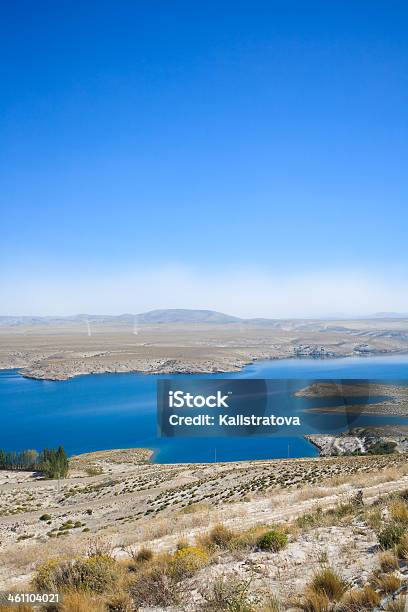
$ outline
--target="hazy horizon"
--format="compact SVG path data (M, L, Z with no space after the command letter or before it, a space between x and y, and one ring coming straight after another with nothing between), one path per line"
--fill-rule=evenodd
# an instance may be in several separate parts
M69 319L77 317L114 317L131 316L136 318L141 315L157 312L176 311L184 311L198 312L196 311L210 312L233 317L243 321L250 320L264 319L277 320L290 320L294 319L303 320L340 320L388 318L408 318L408 313L398 312L378 312L362 314L346 315L339 313L336 315L324 315L317 317L312 316L296 317L240 317L232 313L227 313L205 308L196 309L180 308L175 309L157 308L142 313L138 312L103 313L87 312L62 313L52 314L39 314L27 313L18 315L11 313L0 315L0 318L17 318L62 319Z
M106 276L101 278L93 276L61 277L56 281L54 277L40 279L36 278L8 288L4 284L0 315L67 316L79 313L114 315L126 313L140 313L158 309L208 309L244 318L308 318L365 316L382 312L407 313L408 287L390 277L386 280L372 277L354 272L324 275L320 274L305 276L274 276L255 270L236 270L226 274L216 273L205 275L187 268L168 267L157 270L148 270L120 275Z

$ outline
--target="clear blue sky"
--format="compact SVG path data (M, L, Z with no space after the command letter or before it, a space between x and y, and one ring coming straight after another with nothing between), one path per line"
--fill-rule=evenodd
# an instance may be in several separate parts
M308 285L308 278L322 279L351 276L367 279L374 296L391 290L386 284L391 278L396 294L372 304L372 310L403 308L408 270L407 226L408 212L408 4L403 1L196 1L53 1L3 0L1 4L0 157L1 236L2 314L81 310L118 311L170 306L228 307L239 314L285 314L262 304L290 278ZM249 281L257 275L272 294L256 296L259 304L239 304L239 281L229 287L236 297L236 309L223 299L188 300L195 281L225 283L233 272ZM157 285L163 275L181 283L178 300L172 296L136 284L132 292L133 274L140 278L147 272ZM128 290L120 303L120 285L112 289L117 301L107 301L108 289L119 277ZM335 304L321 302L321 311L336 310ZM305 304L305 314L318 312L319 306ZM287 304L293 300L293 288L287 294ZM83 291L92 278L92 292ZM59 298L50 296L57 286Z

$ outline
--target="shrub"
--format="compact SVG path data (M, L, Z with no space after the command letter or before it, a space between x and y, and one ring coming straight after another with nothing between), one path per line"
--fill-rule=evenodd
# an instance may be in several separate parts
M229 545L229 549L255 549L258 545L258 541L264 534L270 530L270 527L263 525L256 525L248 529L238 533L231 541Z
M398 577L393 574L379 574L374 576L371 580L373 587L385 594L390 594L397 590L401 585L401 581Z
M264 597L260 608L259 607L260 612L283 612L283 607L281 602L274 594L269 594Z
M102 474L103 472L102 468L100 466L90 465L85 467L85 470L88 476L94 476Z
M56 592L71 589L79 591L88 591L94 593L102 593L108 589L113 587L118 577L118 565L112 558L105 556L94 556L90 558L79 558L72 561L51 560L43 564L38 568L33 581L34 585L39 591L48 592Z
M390 454L394 453L396 448L397 444L396 442L388 441L377 441L374 445L370 447L367 451L368 454L375 454L379 455L386 454Z
M324 568L314 575L310 585L311 590L317 593L322 593L331 601L337 601L342 597L346 590L347 584L330 568Z
M248 592L249 586L249 582L242 581L230 576L225 576L218 578L204 590L201 593L204 601L200 609L204 612L255 612L255 607L253 607L250 601Z
M297 607L305 612L327 612L331 609L331 605L327 596L323 593L319 593L311 589L307 589L302 597L302 598Z
M119 592L108 599L106 605L108 612L133 612L134 609L132 601L130 597L127 593L123 592Z
M404 559L404 560L408 559L408 535L406 532L401 538L399 542L395 548L396 554L396 556L400 559Z
M233 531L221 524L214 527L207 536L210 546L213 545L220 548L228 548L228 546L233 539L235 535Z
M382 523L382 517L380 508L374 507L365 510L364 514L364 518L367 525L372 529L376 531L380 530Z
M176 551L172 556L169 568L170 572L177 580L181 580L187 577L190 577L200 569L209 563L209 555L201 548L193 546L188 546Z
M296 518L295 523L299 528L303 529L312 528L319 525L321 522L323 513L319 507L315 512L311 513L306 513Z
M145 606L167 607L179 604L181 599L181 594L175 577L169 573L169 558L165 555L156 559L154 564L138 574L130 589L130 594L136 609Z
M73 591L65 593L62 604L58 607L58 611L65 612L91 612L106 612L106 607L103 601L99 598L89 593Z
M34 534L23 534L17 537L17 542L27 540L25 539L29 539L35 536L34 535Z
M386 573L391 572L399 568L399 564L396 555L392 552L387 550L379 554L378 558L382 572Z
M187 539L181 538L177 543L177 550L181 550L188 547L189 545L189 543Z
M356 509L354 504L353 503L349 501L350 502L342 502L337 504L333 510L329 510L327 511L328 515L333 514L336 518L341 519L345 517L355 513Z
M153 552L148 548L143 546L143 547L139 549L135 556L135 561L139 562L143 562L150 561L153 557Z
M338 607L338 612L357 612L370 611L380 604L381 598L377 592L371 586L366 586L361 589L355 588L345 593Z
M406 608L406 597L402 595L401 595L387 605L386 610L388 612L405 612Z
M390 516L393 521L400 523L404 525L408 525L408 507L406 503L401 499L394 499L389 505L389 510Z
M44 515L40 516L39 520L44 521L50 521L52 518L52 516L48 514L42 514Z
M288 538L285 534L278 530L275 529L268 531L258 539L257 546L262 550L268 550L276 552L286 547L288 542Z
M404 527L400 523L394 522L390 522L379 532L378 537L379 542L380 546L384 549L388 549L394 546L399 544L403 536L405 531Z

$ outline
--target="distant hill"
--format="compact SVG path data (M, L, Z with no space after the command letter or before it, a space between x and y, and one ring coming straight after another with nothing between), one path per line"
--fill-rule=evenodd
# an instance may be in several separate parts
M387 312L380 312L373 315L372 314L372 318L396 318L394 319L408 318L408 313Z
M325 321L333 320L329 318L305 319L286 319L252 318L246 319L211 310L197 309L158 309L138 314L126 313L119 315L96 315L80 314L69 316L0 316L0 327L39 326L65 326L82 324L103 325L117 325L130 326L140 324L175 324L179 323L192 324L228 324L239 323L257 326L274 326L279 327L284 324L296 329L304 326L309 327ZM386 319L408 319L408 314L382 312L371 315L352 317L340 317L333 319L339 321Z
M107 325L111 324L122 325L145 324L173 324L177 323L218 324L226 324L240 322L240 318L215 311L209 310L177 309L160 309L138 314L106 315L94 315L80 314L72 316L61 317L19 316L0 316L0 326L9 327L46 325L64 325L77 324L82 322L99 325Z
M137 315L137 321L141 323L206 323L227 324L241 321L241 319L239 318L215 311L209 310L173 309L158 309Z

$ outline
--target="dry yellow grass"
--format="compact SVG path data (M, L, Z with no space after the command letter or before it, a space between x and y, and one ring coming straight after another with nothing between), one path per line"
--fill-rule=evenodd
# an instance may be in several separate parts
M381 598L377 592L370 586L366 586L361 589L356 588L352 589L344 594L338 607L336 612L359 612L370 611L380 603Z
M309 588L316 593L322 593L331 601L337 601L342 597L346 590L347 586L345 581L333 570L329 567L322 569L314 575L310 583Z
M307 589L298 603L297 601L296 607L297 607L304 612L328 612L331 608L331 604L327 596L323 593L317 592L312 589Z
M401 579L393 574L379 574L372 577L370 582L375 589L385 594L390 594L396 591L401 585Z
M394 552L390 551L384 551L378 555L379 564L381 569L383 573L392 572L399 568L398 558Z
M107 608L104 601L97 596L75 591L73 591L65 594L61 608L61 612L91 612L106 612Z
M396 547L396 554L399 559L407 560L408 558L408 534L404 534Z
M27 604L20 604L16 605L11 606L7 605L0 605L0 612L10 612L11 610L14 612L32 612L33 610L32 606L31 606Z
M395 521L408 526L408 506L404 500L400 499L395 499L390 502L388 506L390 517Z
M394 601L392 601L387 605L386 610L388 612L405 612L406 608L406 596L402 595L398 596Z

